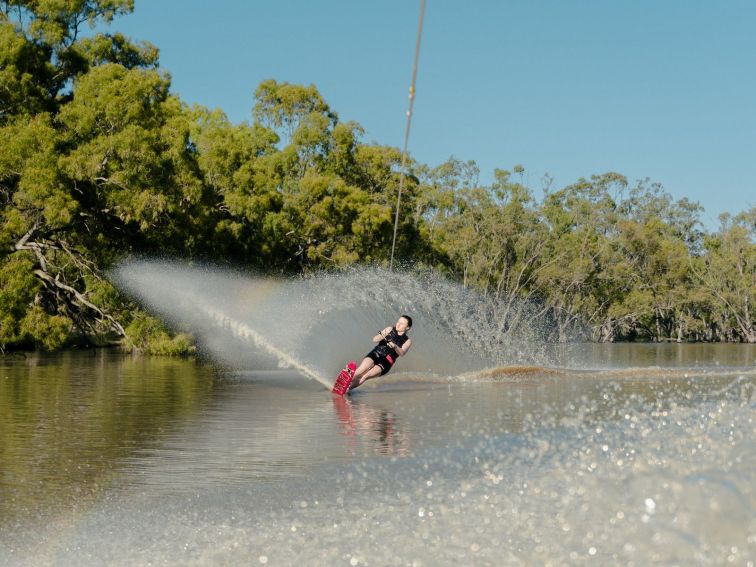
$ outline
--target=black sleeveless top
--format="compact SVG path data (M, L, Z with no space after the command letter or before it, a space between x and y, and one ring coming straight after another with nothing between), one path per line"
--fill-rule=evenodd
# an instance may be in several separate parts
M402 347L409 338L406 333L402 335L398 334L395 327L392 327L392 330L387 334L385 338L380 341L377 345L384 347L382 350L384 354L391 354L395 357L399 356L395 349L389 346L388 347L388 342L392 342L399 347Z

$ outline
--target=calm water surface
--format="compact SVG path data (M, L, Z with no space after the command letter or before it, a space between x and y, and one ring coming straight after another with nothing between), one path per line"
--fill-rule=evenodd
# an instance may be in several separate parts
M393 375L363 388L349 400L333 397L318 384L289 371L265 372L228 370L189 360L124 356L109 351L0 357L0 565L154 564L387 565L529 564L677 565L702 564L753 565L756 554L756 426L753 419L756 348L748 345L583 345L566 350L559 368L510 367L470 376Z

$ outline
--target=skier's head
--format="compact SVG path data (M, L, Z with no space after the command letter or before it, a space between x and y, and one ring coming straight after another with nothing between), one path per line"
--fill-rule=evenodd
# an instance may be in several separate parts
M396 324L397 331L401 332L406 331L412 327L412 318L407 315L401 315Z

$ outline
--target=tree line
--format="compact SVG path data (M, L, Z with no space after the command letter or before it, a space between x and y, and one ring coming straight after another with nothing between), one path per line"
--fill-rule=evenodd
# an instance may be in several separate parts
M111 285L103 273L121 258L138 255L169 255L237 265L283 274L342 268L357 263L388 264L402 153L395 148L363 142L360 124L341 121L315 87L266 80L256 88L251 122L234 125L222 111L187 105L170 90L170 76L160 68L158 48L113 32L82 35L83 25L102 25L133 9L133 0L77 0L64 5L54 0L0 0L0 348L58 348L70 343L107 344L115 340L151 352L187 352L192 341L171 335L159 322L136 308ZM523 167L495 170L493 183L481 183L477 164L451 159L435 168L410 159L399 219L397 257L413 265L436 270L506 305L532 300L554 327L557 340L568 340L579 331L594 340L756 341L756 208L723 217L716 231L703 230L700 206L685 199L676 201L648 179L634 184L615 172L596 175L559 189L545 178L539 197L524 182Z

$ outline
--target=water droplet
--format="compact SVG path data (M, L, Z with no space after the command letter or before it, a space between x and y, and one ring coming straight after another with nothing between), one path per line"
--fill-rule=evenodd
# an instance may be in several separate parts
M646 511L649 514L653 514L655 511L656 505L655 501L651 498L646 498L644 502L645 503Z

